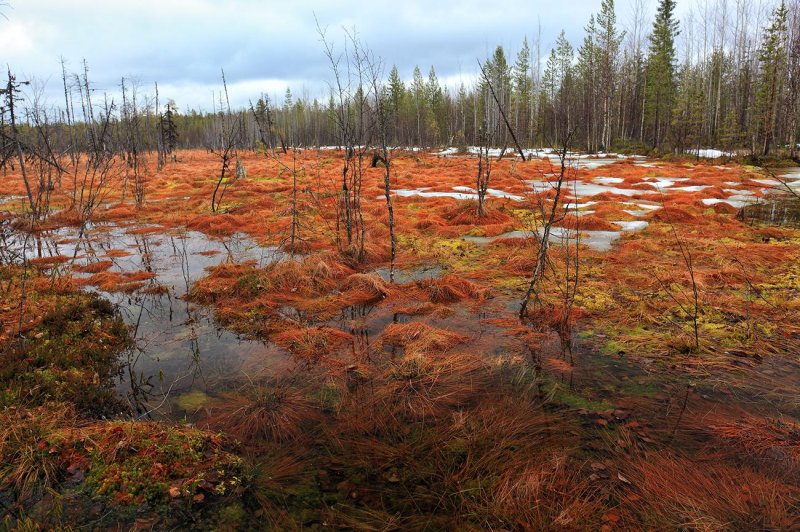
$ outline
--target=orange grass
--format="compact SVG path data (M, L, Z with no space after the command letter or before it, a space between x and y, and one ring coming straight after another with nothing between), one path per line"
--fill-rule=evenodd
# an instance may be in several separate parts
M766 477L745 467L738 467L711 461L696 462L663 452L648 454L640 459L632 461L623 468L625 476L632 484L639 497L633 507L638 509L643 517L654 516L661 522L675 527L705 530L752 529L791 529L800 524L799 517L795 511L800 501L800 489Z
M533 239L503 238L485 245L459 240L463 235L490 236L532 227L533 198L527 181L554 170L548 159L523 163L509 159L494 162L491 187L527 198L520 202L490 196L485 216L477 217L475 202L439 197L394 197L399 267L436 266L445 274L393 286L372 271L388 265L389 247L382 169L365 169L363 190L366 262L357 264L339 250L344 234L336 219L342 153L298 151L300 232L292 250L288 239L291 217L289 178L276 161L250 152L241 154L248 177L231 185L219 214L208 211L218 160L201 151L184 151L161 172L148 175L148 201L136 208L111 191L96 220L136 222L133 233L187 228L222 237L241 232L297 255L265 266L223 262L194 284L188 298L213 307L218 321L244 335L274 342L299 364L292 380L267 379L216 395L200 423L244 441L264 470L256 474L255 504L280 527L323 521L335 526L370 529L594 529L607 528L790 529L797 526L798 485L787 472L797 471L797 424L791 419L779 422L753 414L713 418L704 428L693 393L687 420L672 438L681 410L675 399L663 400L612 374L624 359L652 380L700 375L721 388L742 381L755 388L751 371L763 357L795 357L800 348L799 232L795 229L742 224L728 205L704 206L702 198L727 198L725 180L759 194L758 173L742 167L724 172L709 166L666 162L649 169L627 160L593 170L575 169L575 177L589 183L597 175L623 178L621 186L641 191L631 197L606 192L592 196L594 214L565 217L559 225L584 230L618 231L615 221L640 219L651 223L644 233L624 233L609 253L581 249L575 305L565 305L565 249L553 245L531 322L521 323L514 314L534 265L537 246ZM453 192L453 187L473 185L477 159L398 153L392 162L392 188ZM162 290L147 272L117 273L103 260L76 269L92 276L82 281L109 291ZM63 474L46 459L36 462L17 454L23 473L10 470L9 481L20 491ZM575 404L588 403L586 411L604 411L591 402L628 403L641 420L622 424L613 419L614 409L589 422L575 416ZM690 251L699 294L700 350L690 342L691 282L680 248ZM572 342L572 331L581 336L574 363L546 351L558 332ZM53 303L32 297L21 331L32 331ZM74 287L70 278L36 278L28 285L38 294ZM17 308L9 303L0 313L3 341L16 333ZM643 179L655 176L689 177L656 195ZM621 477L594 475L583 464L598 459ZM47 222L50 227L82 221L67 209ZM12 176L0 183L0 193L21 193L20 180ZM688 441L718 453L711 457L679 447ZM53 200L68 206L68 191L57 189ZM709 187L697 193L676 190L689 184ZM631 202L661 207L639 214ZM19 294L18 284L9 283L9 301ZM539 196L548 207L555 193L548 191ZM108 258L130 255L129 251L113 250ZM104 448L104 459L115 461L114 452ZM46 259L38 266L49 267L61 259ZM661 440L650 440L644 427Z

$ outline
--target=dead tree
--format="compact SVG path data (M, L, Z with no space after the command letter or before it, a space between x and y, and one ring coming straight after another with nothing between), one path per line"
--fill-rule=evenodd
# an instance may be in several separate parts
M219 116L220 126L219 147L212 147L211 152L217 154L221 161L220 174L212 194L211 205L212 212L217 212L227 189L232 182L241 177L243 168L238 160L237 149L241 134L241 122L238 117L233 116L231 112L226 80L223 69L222 77L225 99L225 110L221 108ZM233 179L228 176L230 165L234 159L238 163Z
M130 98L128 94L128 87L123 76L121 81L122 103L120 122L123 130L123 147L126 164L125 169L125 176L123 184L122 198L124 202L128 183L132 176L135 205L140 206L144 203L146 188L144 178L144 162L141 156L141 147L142 143L141 134L140 114L137 104L137 92L135 82L131 87ZM162 163L160 146L158 164L160 169Z
M48 215L50 207L50 197L57 183L61 183L65 170L60 164L61 157L55 153L51 143L55 133L45 110L40 103L40 93L34 93L32 104L26 112L28 123L36 137L29 140L28 150L31 154L34 170L38 177L38 185L35 197L36 205L35 211L40 219Z
M365 158L370 141L372 124L368 120L368 101L370 89L368 75L368 58L366 52L354 33L345 33L351 48L341 55L336 54L324 31L318 25L317 28L333 73L334 82L331 87L334 98L333 117L338 137L344 149L344 157L342 170L340 207L337 222L337 241L339 248L360 263L365 259L365 243L366 233L361 202L361 196ZM339 231L343 227L347 243L339 237ZM345 68L341 69L343 59Z
M489 154L490 147L493 137L488 130L487 122L485 119L479 133L479 143L478 164L476 186L478 201L476 215L482 218L485 214L485 199L489 187L492 163Z
M65 58L61 57L62 75L65 103L65 109L64 113L69 139L69 143L67 151L69 152L72 165L74 171L76 170L78 161L79 154L76 148L76 143L73 111L70 91L68 88Z
M673 289L674 284L660 277L654 269L652 273L666 294L691 321L692 327L693 351L698 353L700 349L699 322L702 309L699 286L696 278L694 258L689 248L682 238L671 220L668 217L666 222L669 226L680 253L682 261L688 275L691 289L691 293L687 295L683 288ZM665 213L669 212L664 204L663 195L662 196L662 208Z
M394 213L391 195L391 153L388 146L389 126L387 103L383 96L383 92L378 83L381 76L381 66L378 61L370 60L370 75L373 91L375 110L377 115L378 137L380 145L373 155L371 167L375 168L380 161L383 165L384 171L384 193L386 202L390 240L390 268L389 272L390 282L394 283L394 271L396 255L396 240L394 228Z
M481 70L482 75L490 90L492 96L498 107L498 109L517 149L522 161L527 160L523 150L516 137L514 130L509 121L505 113L505 111L495 91L491 80L482 64L478 60L478 64Z
M274 137L274 129L269 99L267 95L262 95L255 107L250 101L250 109L253 116L260 141L264 147L265 155L272 156L274 159L276 155Z
M298 175L301 171L305 176L305 168L304 164L299 170L297 163L297 155L298 151L296 146L292 146L291 150L292 156L292 166L290 167L280 159L279 155L273 150L272 157L281 169L281 172L286 171L290 173L292 178L291 215L291 219L288 249L293 253L297 248L298 241L301 240L300 233L300 215L298 189Z
M562 229L561 246L564 252L564 259L563 263L564 269L563 283L557 283L561 291L561 312L557 330L560 341L562 356L568 352L572 363L572 342L573 320L572 313L580 282L580 247L581 241L579 207L577 200L577 180L572 179L572 196L575 200L574 205L574 216L575 220L574 237L566 227ZM565 216L569 214L569 209L567 205L564 209ZM569 241L574 240L574 247Z
M80 214L82 223L81 236L84 228L90 220L95 209L120 179L124 172L125 157L118 157L113 147L114 143L112 123L117 107L113 100L105 99L97 117L95 112L91 86L88 76L88 64L84 62L83 77L75 75L80 93L80 100L82 112L82 118L85 128L85 144L81 149L87 156L85 164L81 165L80 170L73 172L73 208Z
M554 224L557 220L558 209L567 175L567 149L572 134L570 131L558 153L560 166L559 176L554 187L555 195L548 211L543 202L540 202L540 215L542 219L542 225L538 232L542 232L538 237L539 244L537 256L531 278L521 303L519 313L520 320L527 316L529 303L537 292L538 286L544 274L547 263L551 232Z

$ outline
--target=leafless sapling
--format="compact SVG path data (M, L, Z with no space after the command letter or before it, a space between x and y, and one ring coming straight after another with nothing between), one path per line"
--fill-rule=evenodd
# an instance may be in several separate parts
M219 116L220 126L218 147L212 147L211 151L219 156L221 161L220 174L212 194L211 207L212 212L217 212L221 204L225 192L230 184L241 176L241 166L237 157L237 150L242 130L239 118L231 113L230 103L225 75L223 69L222 76L225 100L225 108L220 110ZM238 161L234 177L226 179L232 160Z

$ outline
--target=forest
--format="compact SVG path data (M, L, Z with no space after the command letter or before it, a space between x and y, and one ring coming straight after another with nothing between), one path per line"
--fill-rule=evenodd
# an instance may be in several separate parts
M405 73L384 61L355 29L329 27L309 16L327 72L324 95L253 93L242 106L232 98L230 69L221 64L211 110L183 106L161 83L124 75L115 88L98 88L89 61L61 58L59 73L44 82L7 67L0 90L0 529L82 529L612 530L617 529L794 530L800 523L800 2L731 0L701 2L679 20L676 0L658 0L652 18L643 0L624 6L601 0L596 12L587 14L581 43L571 43L562 29L550 50L543 49L541 25L514 50L493 45L457 83L440 82L435 65ZM14 13L0 0L0 32Z

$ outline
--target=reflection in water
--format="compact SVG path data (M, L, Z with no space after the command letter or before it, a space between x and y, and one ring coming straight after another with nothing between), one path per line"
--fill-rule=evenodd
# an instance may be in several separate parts
M743 221L750 222L759 222L773 225L794 226L800 226L800 199L789 197L778 197L765 202L753 203L743 206L738 213L738 218Z
M250 238L239 235L227 238L225 242L211 239L199 232L162 233L160 228L146 228L121 225L96 225L85 229L66 228L34 235L25 243L26 237L5 227L0 232L2 247L0 258L4 263L19 262L24 249L26 258L69 257L69 264L79 267L110 261L109 273L126 273L145 272L152 275L142 287L130 294L92 289L115 304L135 336L136 348L127 354L127 369L118 386L119 393L125 395L140 415L151 414L168 403L176 395L194 390L206 391L224 381L237 378L282 359L279 349L261 342L244 340L217 326L209 309L183 299L192 283L204 274L205 269L226 261L236 262L252 260L262 266L281 258L283 254L275 248L261 247ZM90 274L75 272L76 279L87 278Z

